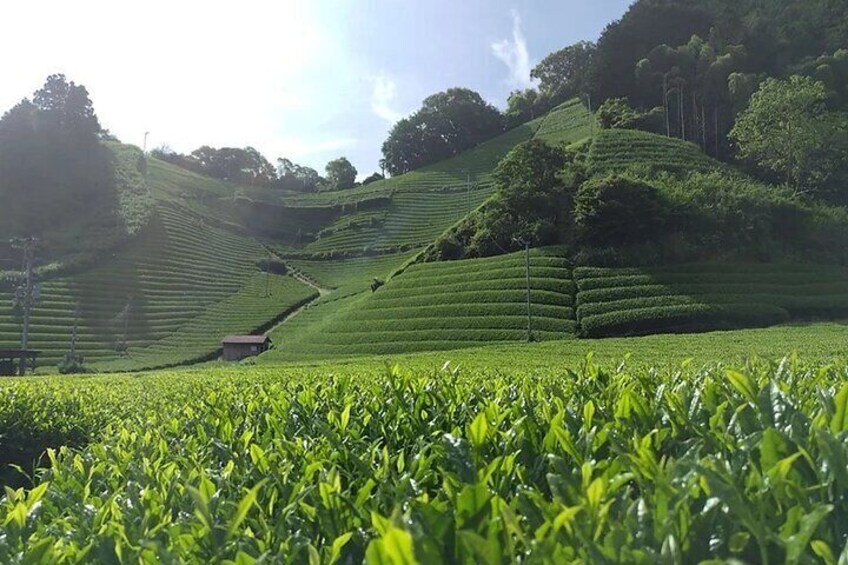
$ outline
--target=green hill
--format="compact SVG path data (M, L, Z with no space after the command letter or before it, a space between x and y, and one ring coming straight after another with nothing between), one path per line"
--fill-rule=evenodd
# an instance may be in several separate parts
M483 259L412 265L373 293L369 291L339 300L327 301L311 308L292 325L284 324L271 335L279 347L267 355L268 359L291 359L358 354L390 353L457 348L491 342L524 340L528 334L524 252ZM540 340L565 339L575 337L574 288L568 263L559 249L536 249L531 254L531 296L534 338Z
M589 176L628 173L658 175L662 192L700 207L714 182L725 206L744 209L764 231L762 220L785 203L768 188L707 157L696 145L635 130L600 130L585 107L574 99L543 116L446 161L404 175L337 192L301 193L233 185L150 158L143 173L134 168L140 153L131 147L109 144L119 166L122 216L133 229L90 247L90 253L70 253L41 268L42 298L33 311L31 346L44 352L41 366L52 367L67 353L75 324L78 348L89 367L100 370L136 370L213 359L224 334L270 331L276 345L265 360L316 359L321 357L447 349L527 339L527 309L523 253L451 262L419 263L418 253L494 195L492 174L498 162L518 143L535 138L581 151ZM548 340L763 326L799 319L840 317L848 314L848 275L843 267L826 262L811 266L800 260L743 259L661 264L633 266L625 253L609 267L609 253L587 253L568 245L531 251L531 310L533 339ZM20 337L20 312L10 306L14 286L8 275L0 291L0 343L14 346ZM259 267L270 258L288 274L268 274ZM839 213L808 208L813 226L824 213L841 222ZM813 234L823 248L835 247L827 232ZM372 293L373 279L386 283ZM708 215L722 212L705 204Z

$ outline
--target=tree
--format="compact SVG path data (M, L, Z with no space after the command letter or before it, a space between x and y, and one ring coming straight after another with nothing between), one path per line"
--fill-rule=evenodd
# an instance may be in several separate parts
M507 109L504 115L510 127L514 127L528 121L540 116L549 111L552 105L551 99L545 95L534 89L526 89L522 91L515 91L511 93L507 101Z
M341 157L327 163L325 171L330 190L343 190L351 188L355 186L357 171L347 158Z
M203 174L216 178L240 184L264 186L269 186L275 182L277 178L275 168L257 150L251 147L239 148L226 147L218 149L208 146L201 146L185 158L189 167Z
M401 174L453 156L494 136L503 131L504 123L503 117L497 109L486 103L478 93L464 88L453 88L430 96L424 100L420 109L411 116L396 123L382 147L383 157L380 164L392 175Z
M380 180L384 180L385 178L381 173L376 172L371 175L367 177L362 181L362 186L367 185Z
M843 115L827 111L827 93L824 84L811 78L796 75L787 80L767 79L752 97L748 108L739 117L731 133L731 137L737 145L739 158L751 160L764 169L777 175L798 193L821 188L837 170L840 162L848 156L845 146L845 119Z
M561 149L548 145L537 138L518 145L510 151L498 165L494 173L495 196L484 212L470 245L474 254L485 255L502 250L517 249L516 238L530 242L534 245L547 245L560 242L564 229L563 225L568 211L568 191L560 175L566 162L566 155Z
M297 164L286 158L279 158L277 161L277 180L275 184L281 189L302 192L317 192L323 185L325 181L315 169Z
M114 222L115 208L114 178L111 153L101 145L98 135L101 129L86 87L68 81L63 75L50 75L41 89L34 93L32 100L24 99L0 118L0 196L4 203L0 208L0 239L13 235L39 235L52 249L76 244L60 237L61 226L109 218Z
M100 124L95 112L87 90L84 86L75 84L72 80L70 83L62 73L48 76L44 85L34 94L33 102L39 113L39 117L43 125L64 133L72 138L78 143L82 142L92 144L97 142L97 137L101 130Z
M596 45L590 42L582 41L553 53L544 58L531 72L531 77L538 79L540 83L540 91L555 105L570 98L593 92L594 57L596 52Z
M663 220L663 204L658 190L651 185L641 180L624 176L613 176L586 181L578 190L574 206L574 219L577 238L584 244L595 247L631 244L653 239L662 232Z

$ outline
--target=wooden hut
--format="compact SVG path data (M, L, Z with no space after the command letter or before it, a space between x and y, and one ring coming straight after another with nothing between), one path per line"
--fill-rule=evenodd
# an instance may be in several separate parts
M36 359L41 352L34 350L8 349L0 349L0 376L24 375L27 369L34 372L36 367Z
M243 336L234 335L225 337L222 341L223 357L224 361L239 361L245 358L258 355L268 350L271 345L270 337L264 336L245 335Z

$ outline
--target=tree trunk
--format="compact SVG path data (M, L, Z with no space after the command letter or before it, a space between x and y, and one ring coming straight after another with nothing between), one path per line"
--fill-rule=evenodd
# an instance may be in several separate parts
M714 129L715 151L715 157L718 158L719 156L719 131L718 108L718 103L714 107Z
M670 130L670 117L669 113L670 111L669 104L668 89L667 78L667 74L663 74L663 101L665 118L666 126L667 137L671 137Z

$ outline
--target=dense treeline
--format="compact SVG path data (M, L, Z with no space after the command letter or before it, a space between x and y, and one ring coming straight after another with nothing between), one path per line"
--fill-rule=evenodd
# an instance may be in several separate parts
M242 185L271 187L298 192L317 192L327 190L344 190L356 186L357 170L345 156L328 162L325 170L326 176L321 176L315 169L295 163L286 158L278 158L276 167L253 147L237 148L228 147L218 148L203 146L188 154L179 154L166 145L150 151L152 156L201 174ZM383 178L379 173L375 173L365 179L364 184Z
M503 132L504 122L501 114L495 107L485 102L478 93L464 88L454 88L430 96L424 100L421 108L411 116L400 120L392 129L388 138L382 146L383 158L380 165L392 175L401 174L451 157Z

